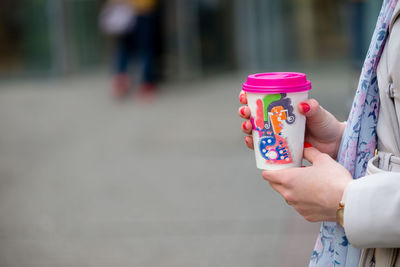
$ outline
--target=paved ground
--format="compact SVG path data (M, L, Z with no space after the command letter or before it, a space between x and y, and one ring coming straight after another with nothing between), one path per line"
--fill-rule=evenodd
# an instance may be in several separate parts
M115 101L107 94L108 76L102 73L83 77L68 78L55 81L34 81L12 82L0 86L0 266L52 266L96 266L181 267L306 266L319 225L306 223L264 182L256 168L252 152L244 148L242 135L240 131L241 120L236 116L238 105L237 97L242 75L227 75L196 82L161 85L161 93L152 105L140 105L130 98L121 102ZM352 77L346 69L336 67L329 69L319 68L307 70L314 83L313 95L325 106L344 120L349 103L346 99L351 93Z

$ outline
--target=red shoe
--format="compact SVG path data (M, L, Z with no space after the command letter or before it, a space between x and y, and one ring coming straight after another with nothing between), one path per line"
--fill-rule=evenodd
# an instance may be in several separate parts
M111 89L111 91L114 97L120 98L125 96L128 92L130 88L130 80L127 74L118 74L113 77L113 79Z
M151 101L155 98L156 86L152 83L145 83L141 85L139 91L136 96L139 100L146 102L150 102Z

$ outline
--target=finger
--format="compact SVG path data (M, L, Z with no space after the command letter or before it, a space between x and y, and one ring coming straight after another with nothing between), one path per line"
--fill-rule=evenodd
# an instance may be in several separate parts
M277 183L269 182L269 185L277 192L282 195L283 195L283 194L285 190L285 189L282 185Z
M246 105L247 103L247 96L245 92L243 91L241 91L239 95L239 99L240 103Z
M291 194L290 189L280 184L269 182L270 186L284 198L287 204L292 206L297 204L297 201L294 200Z
M313 164L314 162L318 160L318 158L325 154L320 152L320 151L313 147L305 147L303 153L304 154L304 158L308 160L309 162Z
M302 102L298 105L298 109L300 112L301 113L307 117L317 116L322 110L317 100L313 99L308 99Z
M263 178L269 182L280 184L284 186L286 188L292 188L294 184L293 182L295 181L296 177L304 175L305 169L306 168L298 167L292 167L294 168L290 168L279 170L263 170L262 173Z
M321 127L326 124L326 122L331 120L333 117L334 120L334 117L322 107L319 104L317 100L313 99L309 99L300 103L298 106L299 111L307 117L307 121L306 122L308 126L309 124L316 125L320 125Z
M253 129L251 122L247 120L243 122L242 125L242 131L247 134L251 134L252 132L252 127Z
M251 136L246 136L245 139L246 146L251 149L254 150L254 148L253 137Z
M291 169L285 169L283 170L263 170L262 173L263 178L267 181L271 183L279 184L281 185L285 184L285 183L287 179L286 177L289 175L291 175L288 171L293 170Z
M243 106L239 108L238 112L239 116L245 119L250 119L251 112L250 111L249 107L245 106Z

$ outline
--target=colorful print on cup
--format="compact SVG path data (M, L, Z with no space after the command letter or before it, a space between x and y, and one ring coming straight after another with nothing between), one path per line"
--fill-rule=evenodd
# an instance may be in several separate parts
M289 98L287 98L286 93L281 93L279 94L274 94L266 95L256 101L257 109L256 114L256 118L252 118L253 125L256 131L258 132L260 139L258 146L262 156L266 161L266 163L273 164L285 164L292 163L293 159L288 144L287 137L284 136L282 131L286 126L295 122L296 118L293 107Z
M302 166L304 134L306 118L296 107L308 98L308 91L311 90L311 84L304 73L292 72L272 72L270 73L259 73L248 75L246 82L243 83L242 90L246 93L248 106L252 115L250 119L253 127L253 140L257 169L276 170Z

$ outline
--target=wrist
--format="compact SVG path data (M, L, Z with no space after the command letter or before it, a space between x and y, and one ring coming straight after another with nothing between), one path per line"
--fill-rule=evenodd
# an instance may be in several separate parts
M344 211L346 203L347 193L347 189L349 184L352 181L348 182L343 191L342 197L338 204L338 206L336 212L336 222L340 224L343 228L344 226Z
M336 211L336 222L340 224L343 228L344 226L344 209L345 205L340 201L338 205L338 209Z

